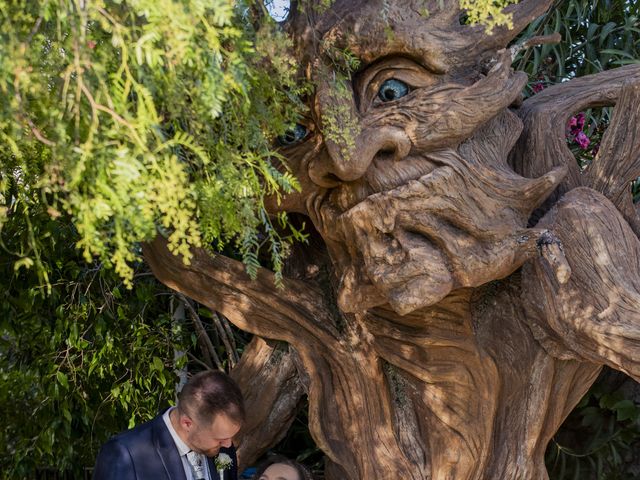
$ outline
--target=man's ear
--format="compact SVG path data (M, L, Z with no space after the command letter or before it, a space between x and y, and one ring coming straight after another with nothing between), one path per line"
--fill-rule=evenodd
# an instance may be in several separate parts
M182 414L180 416L180 423L182 427L186 430L190 430L191 429L193 425L193 421L192 420L189 416Z

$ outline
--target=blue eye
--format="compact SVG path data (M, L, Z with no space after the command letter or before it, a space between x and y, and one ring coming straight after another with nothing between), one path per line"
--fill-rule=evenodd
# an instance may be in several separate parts
M305 138L308 134L308 130L305 126L300 124L296 124L293 128L287 131L281 136L278 139L280 145L285 146L290 146L295 144L299 142Z
M391 78L385 81L381 86L378 92L378 97L384 102L388 102L393 101L405 96L409 93L409 86L405 83L399 80Z

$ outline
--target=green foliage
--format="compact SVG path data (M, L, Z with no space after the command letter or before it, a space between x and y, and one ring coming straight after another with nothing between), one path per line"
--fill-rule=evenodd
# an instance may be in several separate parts
M255 275L259 259L280 274L291 239L304 237L300 231L289 229L286 214L270 218L263 207L263 196L296 190L299 185L271 149L272 139L295 123L301 110L293 60L284 53L291 42L268 21L254 29L255 4L228 0L200 1L0 1L0 248L2 252L0 345L0 415L3 426L0 478L36 478L38 468L46 467L80 476L82 467L93 465L97 449L110 435L152 417L171 400L176 382L174 370L184 364L184 355L173 361L177 349L192 357L192 327L171 322L170 294L141 269L139 241L149 240L159 231L168 237L172 251L189 259L188 247L202 245L240 255Z
M297 181L283 169L271 150L272 139L295 121L302 107L296 99L301 90L295 82L293 60L284 53L290 42L268 21L256 31L248 17L252 3L227 0L204 1L138 0L121 1L1 0L0 5L0 163L1 192L6 205L12 182L26 202L35 189L44 194L51 213L68 212L79 234L78 245L88 262L95 258L114 269L130 288L134 264L139 258L136 242L152 239L159 227L168 237L170 250L190 261L190 246L240 244L249 233L265 227L270 240L287 245L292 237L281 237L264 211L263 196L298 189ZM287 248L271 248L273 265L280 265ZM34 245L27 246L35 253L26 259L40 269ZM244 258L258 253L250 249Z
M276 226L264 211L263 196L297 189L297 182L271 153L271 138L284 132L300 112L292 60L283 53L289 42L268 22L256 31L246 16L247 4L229 1L0 1L0 5L0 246L2 253L0 348L0 408L3 424L0 469L4 478L34 477L37 466L80 474L81 467L92 465L99 445L110 435L151 417L172 398L175 381L174 349L187 350L188 337L170 322L167 293L147 274L138 278L140 241L152 239L158 229L168 236L172 250L188 259L190 246L207 245L238 250L254 274L261 248L278 274L292 236L280 237L287 227L286 216L278 217Z
M69 214L79 234L77 244L88 263L95 258L116 271L131 288L132 266L139 259L138 242L151 239L159 230L169 238L169 248L189 263L191 246L212 246L219 251L231 242L254 275L260 247L270 252L269 264L278 274L291 241L303 238L285 221L275 226L264 210L264 196L299 189L298 181L286 171L271 147L273 139L298 119L303 107L297 98L306 90L296 82L296 64L287 53L291 41L264 15L256 21L264 6L261 1L203 0L130 0L126 1L0 0L0 195L5 205L12 196L26 202L39 189L54 219L61 211ZM327 135L340 143L346 157L351 154L358 127L339 104L328 115ZM471 20L491 27L507 20L500 10L507 2L461 1ZM36 268L45 285L48 280L33 239L27 237L20 266ZM358 59L348 52L337 52L336 60L348 73L359 68ZM317 4L322 11L332 5L329 0ZM340 101L342 81L335 81L336 91ZM255 241L262 230L267 242ZM0 210L0 223L7 214Z
M592 478L607 480L626 480L630 478L629 464L633 459L633 454L640 446L640 405L626 397L621 389L610 390L604 382L596 384L580 403L564 424L563 428L550 444L546 457L551 478L561 480Z
M339 146L341 156L347 160L354 154L356 139L360 133L360 127L359 120L352 110L351 106L353 101L352 76L361 67L361 61L354 53L347 48L338 47L336 36L324 40L321 48L325 56L331 62L331 67L324 71L320 72L323 80L329 87L326 92L327 97L323 116L322 133L325 138ZM383 19L386 14L384 9L385 5L383 2Z
M465 10L467 17L468 23L473 24L479 24L484 25L487 33L491 34L495 27L504 26L510 29L513 29L512 15L504 12L503 9L510 4L518 3L518 0L460 0L460 7Z
M542 35L559 32L563 39L558 45L545 45L529 50L517 60L516 66L529 74L531 80L526 94L532 94L534 90L572 78L590 74L632 63L640 63L640 4L623 0L601 0L594 2L583 0L564 0L555 4L546 15L535 21L524 34L525 36ZM586 167L595 157L603 134L610 121L611 112L610 108L589 110L584 112L587 119L585 133L590 140L589 148L580 148L569 138L569 144L582 168ZM637 181L633 188L638 191Z
M343 75L338 74L330 82L330 93L331 97L329 105L324 112L322 130L324 137L338 145L340 149L340 155L345 159L350 159L355 152L356 144L356 139L360 133L361 129L357 116L352 111L351 106L353 91L348 85L349 79Z
M640 62L640 31L639 26L640 4L626 0L600 0L596 1L578 0L562 0L554 4L547 14L534 21L524 33L524 36L543 35L559 32L563 40L557 45L544 45L528 50L515 64L518 69L526 71L534 81L542 81L546 83L557 83L569 78L590 74L627 64Z
M175 351L185 349L187 341L180 325L171 321L168 295L149 274L135 276L135 289L129 291L115 272L97 265L88 265L74 246L79 236L64 214L54 222L43 205L35 202L30 205L29 215L10 215L3 227L4 251L0 265L1 290L0 315L0 440L0 479L36 478L36 469L46 467L71 473L80 479L83 467L92 465L100 445L111 435L152 417L172 400L176 381L174 370L184 364L184 357L175 356ZM18 256L9 253L25 245L23 237L30 235L36 239L41 269L19 268ZM49 290L41 286L38 272L45 272L51 285Z

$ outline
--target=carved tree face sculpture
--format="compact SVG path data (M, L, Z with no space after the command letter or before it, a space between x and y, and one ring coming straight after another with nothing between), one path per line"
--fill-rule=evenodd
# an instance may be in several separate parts
M400 315L438 302L456 288L472 287L509 275L534 253L536 240L543 231L526 228L527 219L560 181L565 171L557 169L535 180L518 176L507 164L507 156L522 129L520 120L507 109L520 95L527 76L510 70L511 54L501 48L534 16L544 10L547 2L522 2L514 15L515 29L487 36L482 27L460 26L457 2L445 2L445 9L429 4L430 16L421 15L414 2L360 2L360 9L346 1L336 3L328 15L296 12L288 24L297 44L297 52L316 89L310 105L311 116L287 137L282 151L303 186L302 193L287 197L278 208L308 215L325 241L340 278L338 305L348 313L387 303ZM363 61L358 71L347 76L340 69L340 55L346 52Z
M619 196L639 173L640 134L626 125L640 125L640 69L622 70L551 87L526 101L514 115L508 108L517 100L526 79L510 69L511 53L502 49L518 31L548 8L552 0L522 0L512 8L514 29L487 35L483 28L460 25L458 0L335 0L323 15L309 6L295 11L287 24L301 68L315 87L307 118L284 138L282 152L302 184L302 191L271 202L271 209L302 213L310 218L328 248L338 286L338 308L353 315L337 315L335 302L321 276L317 281L291 274L282 290L273 288L273 274L263 269L252 282L239 262L198 249L189 267L170 253L161 239L145 247L145 256L161 281L225 316L244 331L291 344L295 350L276 370L270 359L275 350L257 337L234 372L249 392L266 383L272 387L248 396L257 413L240 458L255 458L285 433L303 390L309 394L309 426L317 445L327 454L326 479L545 479L544 450L563 420L596 377L602 363L640 377L638 364L640 283L637 278L640 246L625 217L640 225L630 194ZM616 113L596 159L582 174L565 144L564 127L571 112L617 100ZM552 232L526 227L531 213L559 185L566 193L539 222ZM507 276L533 256L519 275L493 286L447 295ZM344 69L353 56L362 62L355 72ZM508 157L518 169L540 178L523 178L509 166ZM308 256L298 251L292 270ZM614 204L598 192L627 201Z

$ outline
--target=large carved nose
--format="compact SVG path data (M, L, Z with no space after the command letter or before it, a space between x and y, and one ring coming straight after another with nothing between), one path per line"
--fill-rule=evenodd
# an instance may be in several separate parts
M340 144L343 142L325 138L325 144L326 150L313 159L309 164L309 175L312 181L318 185L327 188L331 188L342 182L355 181L364 175L376 158L382 158L386 161L397 161L407 156L411 148L411 142L404 130L397 127L383 126L377 128L370 127L359 133L355 140L346 139L344 143L350 142L350 145Z
M324 143L325 147L309 164L309 176L314 183L322 187L329 188L337 186L339 183L355 181L365 174L374 160L379 157L392 161L400 160L408 155L411 148L411 142L403 128L386 125L369 125L359 117L353 98L353 93L349 87L336 96L335 85L322 85L318 90L316 96L316 106L322 119Z
M377 128L370 128L360 133L354 142L350 145L346 146L325 137L325 150L309 162L309 176L314 183L322 187L329 188L334 187L342 182L351 182L358 179L364 175L375 158L382 158L391 162L400 160L407 156L411 148L411 141L405 132L401 128L385 126Z

